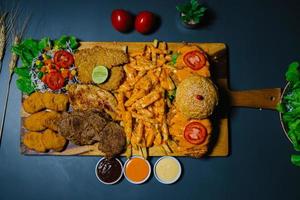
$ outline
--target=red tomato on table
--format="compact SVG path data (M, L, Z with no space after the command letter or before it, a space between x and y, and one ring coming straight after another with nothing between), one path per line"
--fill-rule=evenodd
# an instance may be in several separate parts
M139 32L143 34L146 34L152 31L154 27L155 23L155 15L152 13L148 11L142 11L136 16L135 23L135 29Z
M125 10L121 9L116 9L115 11L114 9L111 15L111 21L113 26L117 31L124 32L128 31L132 28L133 22L133 18L131 14Z

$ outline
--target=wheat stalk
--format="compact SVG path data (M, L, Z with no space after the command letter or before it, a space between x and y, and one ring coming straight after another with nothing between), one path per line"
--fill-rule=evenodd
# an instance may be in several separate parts
M11 56L9 64L9 73L8 84L6 89L6 93L4 107L1 120L0 129L0 143L1 145L1 141L3 130L5 119L7 107L8 100L10 88L10 85L14 71L15 68L17 64L18 58L18 57L15 53L11 53ZM19 26L17 22L14 24L12 36L13 38L12 45L16 45L20 43L22 39L22 37L28 24L30 18L30 14L24 21L22 27ZM17 12L16 10L13 16L16 16Z
M31 15L29 14L25 19L23 22L22 26L19 24L20 20L21 19L17 20L17 14L19 18L24 18L20 14L22 11L19 10L19 6L17 4L15 8L15 9L10 18L11 31L12 41L12 46L18 45L21 41L24 33L29 22ZM9 71L10 75L12 75L17 64L18 58L18 56L14 53L12 51L9 65Z
M2 64L2 63L4 56L7 43L11 35L11 32L12 30L18 14L19 14L19 6L18 2L14 4L9 12L5 11L7 9L4 9L5 6L1 5L1 7L3 7L3 10L0 11L0 72L1 74Z
M6 42L6 32L5 23L6 13L2 15L0 19L0 59L4 58L3 57L5 44Z
M4 55L6 43L6 31L5 22L6 14L8 13L4 13L4 15L3 13L0 19L0 63L1 61L0 66L0 73L2 68L2 63Z
M14 53L12 53L11 56L9 64L9 71L10 75L12 75L17 64L18 58L18 56ZM17 35L15 35L14 38L13 45L17 45L19 44L21 40L21 36Z

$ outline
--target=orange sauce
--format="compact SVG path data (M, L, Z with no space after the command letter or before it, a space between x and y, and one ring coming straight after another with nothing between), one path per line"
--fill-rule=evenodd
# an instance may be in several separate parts
M129 178L131 181L136 182L140 182L146 179L148 175L150 170L148 165L146 161L142 158L134 157L136 158L131 158L128 162L125 168L125 172L128 179Z

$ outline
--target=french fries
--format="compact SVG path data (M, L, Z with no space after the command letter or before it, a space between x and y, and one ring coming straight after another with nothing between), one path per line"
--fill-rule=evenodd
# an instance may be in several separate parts
M125 102L125 106L128 107L129 107L138 100L142 98L146 95L146 92L143 90L141 90L139 91L135 93L134 92L132 96L131 94L131 97Z
M147 148L154 146L160 146L169 154L170 150L167 145L169 138L169 133L167 125L166 106L168 105L165 99L165 93L175 89L175 85L172 80L169 74L169 70L166 66L171 59L171 55L165 42L159 42L156 40L152 44L146 45L143 50L130 53L129 63L124 66L124 70L126 74L126 79L117 92L118 108L126 135L127 143L127 147L126 156L130 156L132 152L132 148L138 151L140 155L145 158L148 156L148 152Z

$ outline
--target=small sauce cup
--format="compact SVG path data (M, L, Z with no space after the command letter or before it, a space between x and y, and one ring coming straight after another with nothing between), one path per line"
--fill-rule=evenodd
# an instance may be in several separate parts
M119 159L115 158L109 159L104 157L100 159L96 165L95 169L95 173L98 180L104 184L111 185L116 183L122 178L124 171L121 161Z
M124 175L127 180L131 183L136 184L141 184L145 182L149 179L151 172L151 168L150 164L147 160L140 156L133 156L125 162L124 167Z
M171 156L166 156L159 158L156 162L154 166L154 175L156 179L160 182L164 184L172 184L174 183L180 178L182 171L181 165L179 161L175 158Z

